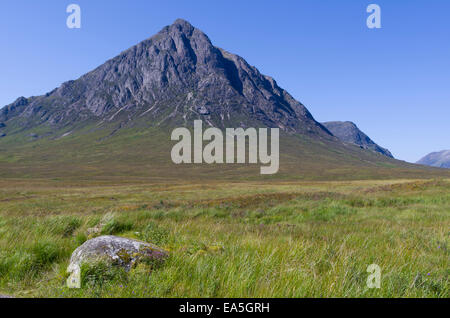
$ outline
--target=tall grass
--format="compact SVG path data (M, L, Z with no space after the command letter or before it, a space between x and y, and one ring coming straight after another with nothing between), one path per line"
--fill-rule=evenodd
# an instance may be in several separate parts
M33 193L29 199L22 201L0 201L0 292L22 297L449 297L449 237L450 185L449 181L375 182L363 182L291 184L249 184L194 186L140 186L67 188L57 192L49 188L11 188L4 196L14 197L19 192ZM110 215L99 234L112 234L151 242L169 250L170 256L162 266L141 263L127 273L119 268L112 268L102 263L86 265L82 268L82 289L68 289L65 285L67 265L72 251L88 238L88 229L100 225L106 214ZM366 284L368 264L378 264L382 269L381 289L369 289Z

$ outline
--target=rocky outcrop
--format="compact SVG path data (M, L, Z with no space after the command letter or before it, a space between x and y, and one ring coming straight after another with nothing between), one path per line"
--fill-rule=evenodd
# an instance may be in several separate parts
M363 132L352 122L348 121L344 122L338 121L334 121L330 122L326 122L322 123L332 134L344 142L353 144L359 146L360 148L370 150L392 158L394 158L390 151L378 145Z

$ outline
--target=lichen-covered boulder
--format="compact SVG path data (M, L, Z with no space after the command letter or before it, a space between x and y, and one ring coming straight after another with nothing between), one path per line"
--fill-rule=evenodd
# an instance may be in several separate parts
M78 288L80 284L79 278L81 265L84 263L99 261L103 260L122 267L129 271L137 261L162 261L168 256L168 252L152 244L136 240L113 236L100 236L87 241L76 249L72 254L67 272L72 273L67 282L69 287Z
M128 270L139 260L163 260L168 254L166 251L152 244L132 239L107 235L109 236L101 236L87 241L76 249L73 253L70 260L70 264L76 264L80 266L83 262L101 259L109 260L113 263L121 266Z

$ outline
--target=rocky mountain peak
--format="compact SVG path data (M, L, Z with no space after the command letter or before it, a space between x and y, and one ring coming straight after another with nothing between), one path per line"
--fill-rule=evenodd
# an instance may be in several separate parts
M244 126L261 126L278 127L287 132L294 133L311 134L323 138L333 138L323 126L316 122L307 109L284 90L271 77L263 75L254 67L249 65L243 58L214 46L207 35L183 19L178 19L172 24L165 27L154 36L132 47L76 80L67 82L51 92L27 102L20 102L20 106L10 105L0 111L0 121L6 121L18 116L34 123L56 125L65 125L90 119L106 122L113 121L121 121L121 127L143 116L151 123L158 125L165 123L171 125L189 125L194 119L202 119L212 126L223 127Z
M332 134L344 142L353 144L359 146L360 148L370 150L384 155L393 158L393 157L390 151L378 145L370 138L363 132L358 128L356 124L350 121L332 121L322 123Z
M173 24L168 27L171 29L176 29L180 31L182 33L188 34L192 34L192 33L195 28L187 21L183 19L179 18L175 20Z

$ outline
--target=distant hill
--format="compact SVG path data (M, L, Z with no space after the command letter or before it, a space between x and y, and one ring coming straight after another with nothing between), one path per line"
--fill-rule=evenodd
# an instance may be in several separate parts
M344 122L340 121L333 121L322 123L332 134L344 142L351 143L361 147L361 148L373 151L384 155L393 158L393 156L390 151L378 145L373 141L352 122L348 121Z
M444 151L430 153L418 161L417 160L417 164L419 164L436 167L443 168L450 168L450 150L442 150Z

